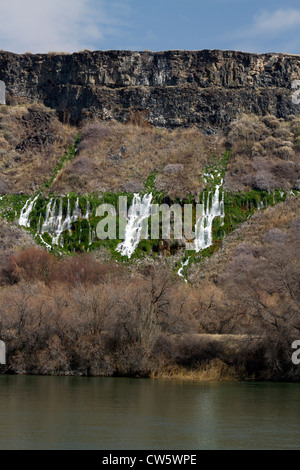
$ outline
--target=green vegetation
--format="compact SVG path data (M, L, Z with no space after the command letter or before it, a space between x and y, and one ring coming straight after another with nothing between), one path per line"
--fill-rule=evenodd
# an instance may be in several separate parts
M147 194L152 193L153 199L153 203L160 204L161 204L166 193L162 191L158 191L155 186L156 181L157 177L157 172L154 171L150 173L150 174L144 183L144 188L141 192L140 194L143 195Z
M31 232L38 244L51 246L54 253L68 253L94 251L104 247L110 251L112 259L128 263L149 256L156 256L160 251L162 246L160 240L142 240L130 260L120 254L116 249L121 240L99 240L96 235L96 229L101 218L96 216L96 208L102 204L111 204L118 211L119 196L127 197L127 210L132 203L133 194L124 192L93 194L83 196L72 192L62 198L57 197L54 193L45 198L39 190L40 195L30 215L30 228L26 229ZM224 198L225 212L225 219L218 217L213 220L213 245L199 253L187 251L182 261L176 263L176 269L181 266L181 262L190 259L189 263L198 262L202 259L210 256L219 249L221 240L239 225L247 220L254 212L283 201L287 198L287 192L282 190L268 191L253 190L246 192L225 192ZM72 222L70 231L66 229L62 234L62 243L58 246L53 245L51 236L47 233L41 234L41 228L44 222L48 204L51 198L56 202L56 214L61 200L62 205L63 219L65 219L69 206L70 214L73 214L76 203L80 206L82 216ZM225 175L231 151L226 151L223 157L215 163L216 159L207 167L203 177L205 188L200 194L199 203L206 205L209 197L208 205L212 205L212 197L217 185L221 186ZM0 200L0 216L10 221L15 220L20 217L20 212L29 197L22 195L5 195ZM46 189L50 188L57 175L66 163L74 159L80 139L78 134L74 143L65 154L53 171L51 178L41 189ZM157 177L157 172L151 172L145 181L142 195L152 192L154 203L161 204L165 194L156 190L155 185ZM183 206L186 202L194 205L194 224L196 220L196 203L195 198L192 194L188 194L184 200L180 199L175 201ZM179 248L178 242L174 239L169 246L169 253L176 253ZM119 218L117 214L117 235L119 227ZM220 201L223 195L220 190ZM89 213L88 219L86 216L88 209ZM183 271L188 270L187 265ZM149 220L149 228L152 221ZM106 218L106 213L102 218Z
M50 180L46 182L42 185L40 189L41 191L49 189L52 185L57 177L59 173L67 163L71 162L75 157L77 152L77 148L80 142L80 136L81 135L77 134L74 144L69 146L68 150L63 156L59 162L55 167L52 172L52 174Z
M12 223L20 214L22 208L25 204L28 199L28 196L22 195L12 195L8 194L0 197L0 218L3 218Z

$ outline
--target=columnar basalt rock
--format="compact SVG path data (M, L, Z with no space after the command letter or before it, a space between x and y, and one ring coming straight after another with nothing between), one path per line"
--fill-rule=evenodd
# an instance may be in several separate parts
M84 118L94 116L105 120L116 119L125 123L133 111L144 111L143 117L153 125L173 128L183 126L197 125L209 132L225 126L242 113L252 113L260 115L270 113L280 117L299 113L299 105L292 103L292 82L300 78L300 57L286 54L254 54L231 51L206 50L202 51L133 52L127 51L86 52L70 54L56 54L20 55L0 51L0 79L5 81L9 95L18 100L39 101L57 110L62 120L77 123Z

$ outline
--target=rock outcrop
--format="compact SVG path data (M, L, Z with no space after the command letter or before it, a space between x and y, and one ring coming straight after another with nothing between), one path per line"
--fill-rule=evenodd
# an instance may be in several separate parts
M300 56L280 54L254 54L230 51L205 50L203 51L134 52L126 51L86 52L70 54L31 54L19 55L7 52L0 52L0 79L6 83L8 100L42 101L45 105L57 110L62 121L76 123L87 117L95 116L104 120L115 119L125 123L136 112L141 113L143 119L154 125L173 128L184 126L197 125L210 133L227 125L241 113L251 113L262 115L269 113L281 117L299 113L300 106L292 102L292 81L300 79Z

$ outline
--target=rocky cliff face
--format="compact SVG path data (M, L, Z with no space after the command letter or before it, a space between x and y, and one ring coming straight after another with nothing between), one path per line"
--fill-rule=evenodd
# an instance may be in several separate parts
M300 79L300 56L269 54L260 55L229 51L207 50L203 51L135 52L124 51L86 52L70 54L18 55L6 52L0 52L0 79L6 83L8 94L19 100L34 101L40 100L46 105L57 110L62 121L77 123L85 117L94 115L103 120L116 119L125 123L133 112L138 112L153 125L173 128L195 124L210 132L229 124L239 113L252 113L260 115L268 113L281 117L299 113L300 106L292 103L291 82Z

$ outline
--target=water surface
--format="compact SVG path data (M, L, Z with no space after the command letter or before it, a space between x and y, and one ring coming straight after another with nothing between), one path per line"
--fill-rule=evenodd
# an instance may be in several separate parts
M0 449L98 449L102 450L143 449L165 450L228 449L300 449L300 384L246 383L204 383L138 379L11 376L2 376L0 378Z

